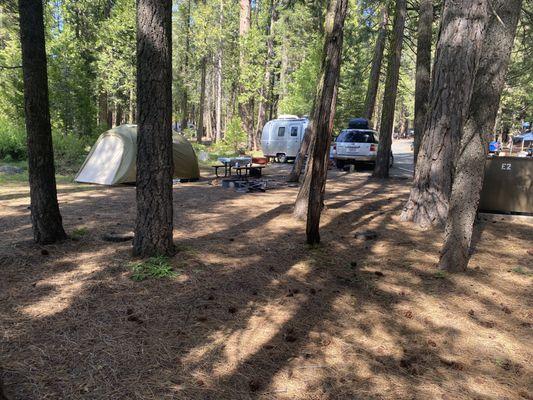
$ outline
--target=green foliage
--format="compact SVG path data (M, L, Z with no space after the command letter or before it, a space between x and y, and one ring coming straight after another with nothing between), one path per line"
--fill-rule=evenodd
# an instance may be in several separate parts
M288 94L280 102L279 107L280 113L284 114L305 115L310 115L312 108L314 98L316 94L316 89L321 67L321 53L322 55L321 43L317 42L314 47L310 49L308 57L304 60L291 76L292 81L288 85Z
M177 275L177 274L173 269L168 258L161 256L153 257L146 260L131 264L130 267L132 271L131 279L135 281L141 281L145 280L149 278L154 278L158 279L163 278L171 278Z
M5 119L0 118L0 159L4 159L7 161L18 161L26 159L27 152L26 147L26 133L23 127L17 126L13 123L10 122Z
M238 153L240 149L244 149L246 145L246 132L242 129L242 125L241 120L238 116L234 116L229 122L226 128L225 136L221 142L217 143L213 146L213 150L217 153L221 155L233 155Z

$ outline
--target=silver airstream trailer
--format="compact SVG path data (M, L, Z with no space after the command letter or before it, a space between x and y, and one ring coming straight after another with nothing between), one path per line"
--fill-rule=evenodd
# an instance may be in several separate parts
M273 158L283 163L296 157L300 147L308 121L306 118L299 118L296 116L280 116L279 118L269 121L263 128L261 144L264 156L268 158Z

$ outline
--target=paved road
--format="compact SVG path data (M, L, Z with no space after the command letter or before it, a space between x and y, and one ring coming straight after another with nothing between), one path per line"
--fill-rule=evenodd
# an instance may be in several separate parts
M394 157L394 162L393 167L390 171L390 175L396 177L405 177L412 178L414 169L413 157L413 153L411 149L412 139L403 139L401 140L394 140L392 145L392 149Z

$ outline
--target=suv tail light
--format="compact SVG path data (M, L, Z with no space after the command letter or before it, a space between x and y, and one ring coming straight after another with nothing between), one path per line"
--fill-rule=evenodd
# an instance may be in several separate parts
M377 149L377 145L375 144L371 144L370 146L370 150L371 152L375 152Z

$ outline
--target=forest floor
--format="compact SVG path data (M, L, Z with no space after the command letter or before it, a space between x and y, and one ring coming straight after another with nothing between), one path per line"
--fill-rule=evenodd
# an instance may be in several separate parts
M33 245L29 215L29 189L20 181L0 186L0 365L7 395L12 399L400 399L533 399L532 336L533 222L492 220L477 223L469 272L451 275L435 270L442 235L437 231L423 231L399 220L399 214L408 194L408 179L373 180L368 173L331 172L327 190L327 210L322 216L322 245L313 249L305 246L305 225L290 216L297 189L282 182L287 166L274 165L266 172L277 184L265 193L244 194L212 185L211 179L174 186L175 241L180 251L170 260L176 273L175 277L138 282L131 280L131 243L103 242L103 233L131 231L135 215L135 187L106 187L59 183L59 196L64 225L73 238L53 246ZM378 234L373 240L358 240L356 232L371 230Z

